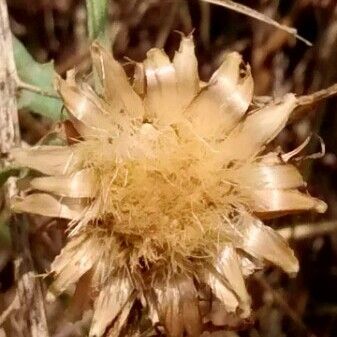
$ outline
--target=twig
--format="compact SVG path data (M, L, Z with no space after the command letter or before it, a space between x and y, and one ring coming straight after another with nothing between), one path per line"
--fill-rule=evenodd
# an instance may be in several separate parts
M318 91L312 94L306 95L299 97L298 102L299 105L310 105L314 103L316 103L329 97L336 96L337 94L337 85L336 83L326 88Z
M322 89L311 94L299 96L297 100L297 105L290 117L289 123L293 123L293 122L302 118L304 113L308 111L313 109L319 103L327 99L332 97L337 96L337 83L336 83L324 89ZM273 97L265 96L256 96L253 100L253 104L258 107L262 107L273 102L274 101Z
M309 110L310 110L317 104L323 100L337 95L337 83L336 83L326 88L318 91L312 94L300 96L298 99L297 107L296 108L293 112L290 119L290 122L297 120L303 117L303 113Z
M19 334L26 337L47 337L49 336L40 281L36 276L33 265L29 244L28 231L22 218L18 217L11 222L11 232L13 245L13 249L15 254L15 272L20 310L18 312L20 320L20 330ZM0 0L0 109L0 153L9 153L12 147L20 145L20 139L17 110L16 97L16 81L17 75L14 60L11 36L9 25L7 7L5 0ZM14 179L7 184L7 199L16 194L16 185ZM1 166L8 165L8 162L2 161ZM9 331L9 335L13 335L13 331Z
M38 87L28 83L21 81L23 80L17 79L17 88L20 89L24 89L32 92L37 93L44 96L55 98L59 98L60 97L56 94L42 89Z
M283 228L278 230L278 233L286 239L292 239L299 240L313 237L330 233L337 232L337 221L324 221L326 222L314 223L309 223L297 225L290 227Z

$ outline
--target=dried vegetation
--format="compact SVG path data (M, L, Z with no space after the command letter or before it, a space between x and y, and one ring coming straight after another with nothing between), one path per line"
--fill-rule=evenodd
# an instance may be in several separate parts
M109 14L109 34L114 43L114 56L123 63L130 77L135 63L143 60L151 47L164 48L172 58L179 47L181 36L173 30L189 35L193 30L201 80L206 82L221 64L225 55L234 50L240 52L251 66L254 85L253 107L260 108L274 100L280 99L288 92L295 92L300 98L289 97L285 100L297 106L285 129L268 145L267 150L279 151L274 144L280 145L285 154L303 144L307 146L299 153L305 159L296 163L308 183L310 194L325 200L329 207L325 215L293 215L277 220L269 220L268 224L290 238L301 267L298 277L290 279L276 269L269 269L250 278L248 286L253 302L254 315L252 321L238 322L232 317L219 318L218 325L245 328L243 332L214 332L211 336L271 336L335 336L337 323L336 257L337 253L336 230L337 226L336 211L337 196L335 178L337 167L337 118L335 112L336 100L332 99L316 107L316 102L334 91L334 87L313 97L311 93L330 86L337 81L336 59L337 55L337 7L333 0L264 1L255 0L244 3L284 24L295 27L300 35L312 42L313 48L297 41L287 33L220 7L197 1L116 0L111 2ZM93 83L87 76L91 67L91 55L86 36L85 6L83 2L67 0L27 1L14 0L9 3L12 30L41 63L53 58L58 72L62 75L75 66L79 77ZM196 159L183 157L190 149L175 148L170 131L177 135L177 130L161 131L161 137L172 143L170 156L166 147L160 157L163 163L166 176L149 178L144 182L144 165L140 168L121 166L120 171L106 171L107 159L106 153L112 145L104 139L102 145L91 134L84 144L73 144L81 154L81 168L95 168L94 179L101 184L101 192L113 180L119 188L125 183L125 172L132 172L128 178L140 186L161 182L174 178L174 184L183 184L175 175L178 163L166 158ZM51 336L82 336L89 332L91 313L87 310L90 298L84 295L93 275L83 275L75 289L68 289L62 297L47 305L47 313ZM31 214L28 219L32 225L30 235L33 256L39 273L45 273L65 243L65 223L45 220ZM12 319L4 327L8 336L18 336L20 321L15 320L15 299L13 295L12 265L8 246L4 245L0 253L1 308L10 308ZM50 132L51 122L24 109L20 114L20 124L24 141L29 144L53 139L54 134ZM137 198L140 209L135 210L138 217L147 214L150 218L139 222L147 226L136 229L142 231L161 228L157 223L166 219L151 217L151 209L144 210L145 206L156 205L155 199L184 199L186 195L174 194L175 189L167 190L158 188L158 194L146 195L145 201L151 199L151 203L139 203L144 195L135 196L134 190L122 190L123 198ZM256 158L249 162L227 165L232 169L221 173L222 180L249 185L253 169L257 175ZM166 251L166 260L172 260L172 255L195 252L195 247L191 247L189 237L182 233ZM158 250L142 242L132 251L135 270L140 257L150 264L157 259ZM193 156L206 144L201 144L210 134L214 136L221 122L206 126L202 119L194 123L204 137L193 145ZM206 236L196 231L199 251L214 256L214 252L206 251L199 247L210 247L214 234L210 226ZM232 204L239 204L254 208L241 190L235 193L236 199L221 205L230 215ZM196 169L191 166L191 171L184 171L191 185L186 187L185 194L190 196L190 188L196 193L201 190L199 177L192 176ZM304 187L302 179L291 165L285 165L283 175L292 175L291 188ZM73 139L84 130L68 124L57 126L67 139ZM38 165L41 172L54 175L61 169L40 164L34 154L29 165ZM71 102L67 95L74 87L61 81L58 88L71 111ZM71 193L63 190L64 182L53 181L48 184L48 192ZM308 198L300 208L322 210L323 204ZM43 178L36 178L28 183L36 189L46 189ZM99 196L109 202L118 214L121 206L109 195ZM220 203L216 198L218 192L211 186L201 187L212 192L213 206ZM219 178L219 172L211 174L207 168L207 176L200 179L212 183L211 176ZM65 268L58 258L53 264L54 272ZM245 140L243 144L233 144L244 152L251 144ZM295 271L294 262L282 264L286 271ZM51 286L57 292L64 291L62 281ZM121 159L131 149L118 146ZM322 153L317 134L324 140L326 150ZM166 98L164 109L174 102L174 96ZM172 234L169 230L160 237L172 241ZM211 148L207 148L208 164L214 156ZM134 88L142 95L147 90L140 85ZM222 141L219 137L210 141L213 147ZM8 214L1 212L0 222L7 218ZM148 159L147 165L151 166L151 153L147 153ZM309 156L317 154L318 159L313 162ZM167 241L155 244L167 248ZM22 189L27 188L28 181L22 181ZM133 156L141 150L135 146ZM85 194L97 192L81 190ZM134 234L134 227L126 230ZM46 284L50 284L52 279L46 278ZM182 265L173 259L179 269ZM201 221L197 213L195 222ZM0 241L7 237L1 233ZM122 234L127 234L123 225ZM173 122L165 120L164 125Z

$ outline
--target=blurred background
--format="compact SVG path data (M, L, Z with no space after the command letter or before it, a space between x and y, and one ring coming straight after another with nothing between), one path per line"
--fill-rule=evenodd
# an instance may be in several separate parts
M248 0L240 2L257 10L284 24L295 27L300 35L312 42L313 46L309 47L286 33L230 10L195 0L110 0L108 33L113 45L113 50L116 57L127 66L128 60L142 61L148 49L155 46L164 48L171 57L179 45L180 37L179 32L194 34L201 77L205 81L220 64L224 53L234 49L243 54L245 61L250 63L255 81L255 92L257 96L281 96L290 91L300 95L311 93L337 82L337 0ZM248 283L253 300L254 316L251 324L238 331L224 333L220 336L281 337L298 337L305 336L332 337L337 336L337 115L337 100L333 98L306 112L300 118L285 129L277 140L284 150L292 150L303 142L308 136L314 135L305 150L308 157L301 165L310 187L310 193L326 201L329 206L328 213L320 215L289 216L270 223L274 228L279 228L292 233L290 229L295 229L291 238L291 244L300 260L301 270L295 278L290 278L274 267L251 278ZM38 62L45 62L54 59L56 71L61 74L74 67L85 76L91 69L88 38L85 0L8 0L11 27L13 32ZM43 274L63 246L65 223L45 222L31 216L30 240L37 271ZM47 315L52 337L86 336L90 317L90 312L81 317L72 314L68 307L70 299L65 295L54 304L47 306ZM9 215L2 209L0 196L0 312L10 304L13 296L13 265L11 257L11 244L6 222ZM26 109L20 109L20 124L23 140L32 145L48 133L55 123ZM318 159L312 161L309 155L322 153L318 135L323 139L326 149L324 155L317 155Z

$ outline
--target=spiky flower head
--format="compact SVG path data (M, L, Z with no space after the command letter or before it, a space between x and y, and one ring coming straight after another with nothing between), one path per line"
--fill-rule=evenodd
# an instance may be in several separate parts
M199 336L205 324L225 325L235 318L245 321L250 315L250 300L243 279L266 262L274 263L290 274L298 271L298 263L292 251L278 234L260 220L303 210L325 211L325 204L305 193L305 182L296 167L290 163L291 154L283 154L270 144L284 127L298 101L292 93L259 109L252 106L253 82L249 66L244 64L240 55L235 52L226 55L222 64L207 83L199 81L193 40L191 36L182 38L180 48L171 61L161 49L150 49L144 62L135 64L134 77L130 82L122 66L98 44L91 46L94 70L101 83L96 92L86 83L77 83L72 75L65 80L58 79L58 90L69 113L69 119L76 133L65 146L42 145L27 149L14 149L13 155L17 163L40 172L41 176L32 178L28 189L12 202L15 211L69 219L68 242L51 266L54 281L49 290L48 298L52 299L76 283L84 275L90 279L94 305L94 313L90 337L129 335L132 328L140 330L144 317L170 337Z

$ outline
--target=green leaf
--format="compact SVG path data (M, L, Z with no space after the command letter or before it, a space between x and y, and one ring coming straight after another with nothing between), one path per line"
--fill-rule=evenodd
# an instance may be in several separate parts
M86 0L87 12L87 19L88 31L90 40L99 39L102 43L106 42L106 30L107 18L108 0Z
M55 75L54 65L52 61L44 64L37 63L17 38L13 36L14 56L18 75L23 82L33 85L44 91L57 95L56 91L54 90L53 83ZM54 120L59 120L61 117L62 107L62 103L61 99L47 96L24 89L22 89L19 94L18 101L18 108L27 108L36 113Z
M5 182L6 182L9 177L14 176L18 176L20 172L20 169L11 167L9 167L0 170L0 187L2 187Z

